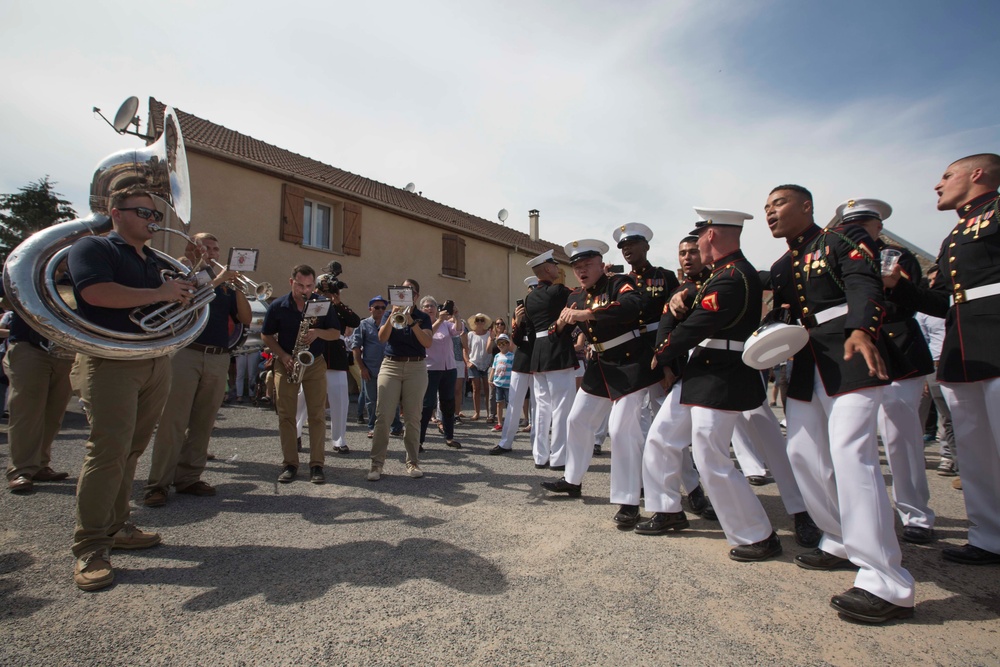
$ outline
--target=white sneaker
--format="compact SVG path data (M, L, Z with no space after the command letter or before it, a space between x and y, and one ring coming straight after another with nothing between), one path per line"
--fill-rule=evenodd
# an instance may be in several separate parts
M953 459L942 458L937 467L937 474L941 476L956 476L958 473L956 464Z
M381 477L382 468L374 464L373 464L367 476L367 481L379 481Z
M423 476L423 472L421 471L417 464L413 463L407 463L406 468L408 475L412 478L420 478Z

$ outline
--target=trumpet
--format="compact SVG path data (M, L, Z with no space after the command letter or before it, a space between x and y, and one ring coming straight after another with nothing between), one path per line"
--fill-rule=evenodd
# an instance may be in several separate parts
M273 286L268 282L256 283L241 273L237 272L235 280L236 285L244 294L249 299L254 297L259 301L263 302L269 299L273 292ZM212 264L220 271L228 271L227 267L216 260L211 260Z
M390 315L390 320L394 329L402 329L406 328L408 315L413 307L411 306L399 311L395 312Z

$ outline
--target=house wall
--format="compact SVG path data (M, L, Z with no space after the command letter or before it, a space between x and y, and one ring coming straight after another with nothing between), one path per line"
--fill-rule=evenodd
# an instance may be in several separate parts
M276 297L289 290L289 270L302 262L320 271L331 260L339 261L344 269L340 278L350 286L341 294L345 302L360 313L367 313L367 301L376 294L385 294L387 286L412 277L420 283L423 295L432 295L439 301L454 299L463 318L481 311L495 318L513 311L514 302L527 292L522 281L531 271L524 265L532 255L465 235L465 281L442 275L442 234L456 232L367 205L362 205L361 256L351 256L304 247L280 240L280 220L284 180L188 149L188 157L192 191L191 234L207 230L218 237L224 261L230 247L259 249L258 270L247 277L272 283ZM183 253L183 238L164 233L154 240L154 246L178 257ZM305 189L321 199L344 200L331 192L313 188Z

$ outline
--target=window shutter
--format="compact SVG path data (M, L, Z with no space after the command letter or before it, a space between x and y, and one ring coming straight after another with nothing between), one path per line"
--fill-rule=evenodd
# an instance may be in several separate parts
M465 278L466 274L465 269L465 247L466 243L464 239L456 235L450 234L442 235L443 247L442 275Z
M360 205L349 202L345 202L343 208L344 215L343 240L343 253L346 255L361 256L361 209Z
M456 237L458 243L456 250L456 276L460 278L466 278L465 261L465 247L466 243L464 238L460 237Z
M304 199L305 191L287 183L283 185L281 221L280 228L280 239L292 243L301 244L303 240L303 227Z

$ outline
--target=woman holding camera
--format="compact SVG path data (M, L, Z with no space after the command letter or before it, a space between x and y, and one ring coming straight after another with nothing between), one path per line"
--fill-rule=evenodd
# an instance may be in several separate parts
M455 395L454 389L457 375L457 366L454 353L454 339L460 338L464 330L464 324L449 311L440 308L432 296L424 296L419 303L419 307L432 321L432 346L427 350L426 363L428 375L428 384L424 399L420 425L420 444L424 443L429 422L435 408L439 401L442 415L442 427L448 447L461 448L461 444L454 439Z

